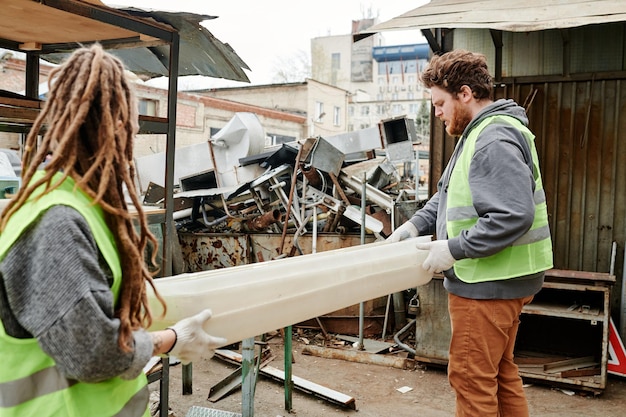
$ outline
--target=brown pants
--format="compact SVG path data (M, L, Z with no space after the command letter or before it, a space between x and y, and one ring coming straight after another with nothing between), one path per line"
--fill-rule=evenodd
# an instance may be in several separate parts
M452 332L449 355L448 372L449 381L456 394L456 417L529 417L528 407L517 365L513 361L514 344L519 326L519 317L523 306L531 302L534 297L508 300L475 300L448 294L448 303Z

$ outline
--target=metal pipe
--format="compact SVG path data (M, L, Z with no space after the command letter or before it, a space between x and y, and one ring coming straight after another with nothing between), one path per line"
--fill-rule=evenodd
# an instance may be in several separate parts
M292 243L292 248L295 247L299 252L302 256L303 252L299 245L298 240L299 236L300 236L304 233L306 233L305 227L308 223L310 216L307 216L299 227L298 227L293 236Z
M313 216L312 237L312 253L316 253L317 251L317 247L318 227L317 223L318 221L317 210L317 206L312 207L313 212Z
M319 176L323 175L316 169L310 166L309 167L305 166L302 166L301 170L303 174L303 176L307 179L309 184L317 188L318 188L321 183L321 177Z
M392 296L394 308L395 328L398 329L406 320L406 313L404 296L404 292L394 292Z
M290 193L289 194L288 203L286 209L285 221L283 227L281 239L281 244L279 250L280 255L283 253L284 243L286 236L287 226L289 219L293 200L293 196L295 191L297 180L297 170L300 160L302 154L302 150L303 146L301 145L299 148L294 165L291 181Z
M254 337L247 338L242 341L242 417L254 417L254 386L255 382L254 363Z
M193 383L192 385L193 377L193 365L194 364L190 363L182 366L182 372L181 370L182 378L182 395L193 395Z
M284 380L285 410L290 413L292 410L292 395L293 389L292 366L292 326L288 326L285 328L284 345L284 365L285 373Z
M362 193L363 182L367 190L369 199L380 207L387 210L392 210L394 205L393 198L386 193L380 190L353 176L350 176L342 172L339 177L340 181L347 187L358 193Z
M415 324L417 319L413 319L394 335L394 340L398 346L407 351L413 355L417 354L416 353L415 349L412 348L406 344L403 343L400 339L400 335L402 334L410 328Z
M366 208L367 201L366 198L366 173L363 173L363 185L361 193L361 229L360 227L361 235L361 245L365 245L365 230ZM359 302L359 337L357 349L361 350L365 350L364 343L364 302Z
M386 329L387 329L389 313L392 295L390 293L387 297L384 320L382 334L382 336L383 342L386 336Z
M353 362L378 365L402 369L410 369L414 367L414 363L411 359L390 355L385 355L375 354L364 351L359 351L330 348L312 345L307 345L302 348L301 354L331 359L339 359Z
M280 220L281 214L280 209L275 209L273 210L245 221L245 227L250 231L262 231L267 229L271 225L276 223Z

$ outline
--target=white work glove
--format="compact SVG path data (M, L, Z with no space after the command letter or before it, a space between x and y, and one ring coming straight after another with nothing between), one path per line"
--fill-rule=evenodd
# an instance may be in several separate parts
M391 243L399 242L400 241L411 238L418 237L418 231L414 224L409 221L407 221L397 228L386 240Z
M176 341L169 353L179 359L185 365L203 358L210 359L214 354L216 349L226 344L226 339L212 336L204 331L203 326L212 316L211 310L207 309L193 316L180 321L170 328L176 333Z
M438 273L450 269L456 260L452 255L449 248L448 240L437 240L432 242L422 243L417 243L415 248L422 250L429 250L430 252L426 259L424 261L422 265L423 268L431 273Z

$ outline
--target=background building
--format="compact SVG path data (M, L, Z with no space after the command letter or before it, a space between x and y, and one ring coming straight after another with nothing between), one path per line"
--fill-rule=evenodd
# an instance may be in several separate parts
M350 92L348 110L348 131L363 129L376 125L380 120L404 115L409 118L416 121L416 131L421 141L428 136L428 123L430 108L428 91L423 89L417 75L428 62L429 48L427 43L386 46L383 38L379 33L353 43L352 33L347 35L319 37L311 39L311 60L312 78L344 89ZM374 23L374 19L364 19L353 22L353 33L366 29Z
M349 93L344 89L312 79L307 79L302 82L238 87L232 87L195 91L203 96L229 100L237 102L250 104L268 109L272 109L300 116L305 118L306 131L298 135L275 134L268 132L272 145L303 139L314 136L332 136L345 132L349 123L347 116L348 101Z

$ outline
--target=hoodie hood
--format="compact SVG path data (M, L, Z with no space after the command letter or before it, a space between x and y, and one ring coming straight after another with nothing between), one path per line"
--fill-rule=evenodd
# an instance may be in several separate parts
M519 105L514 101L510 99L500 99L487 106L479 112L465 129L463 135L464 136L476 125L482 121L485 117L497 115L505 115L513 117L517 119L527 127L529 121L524 108Z

